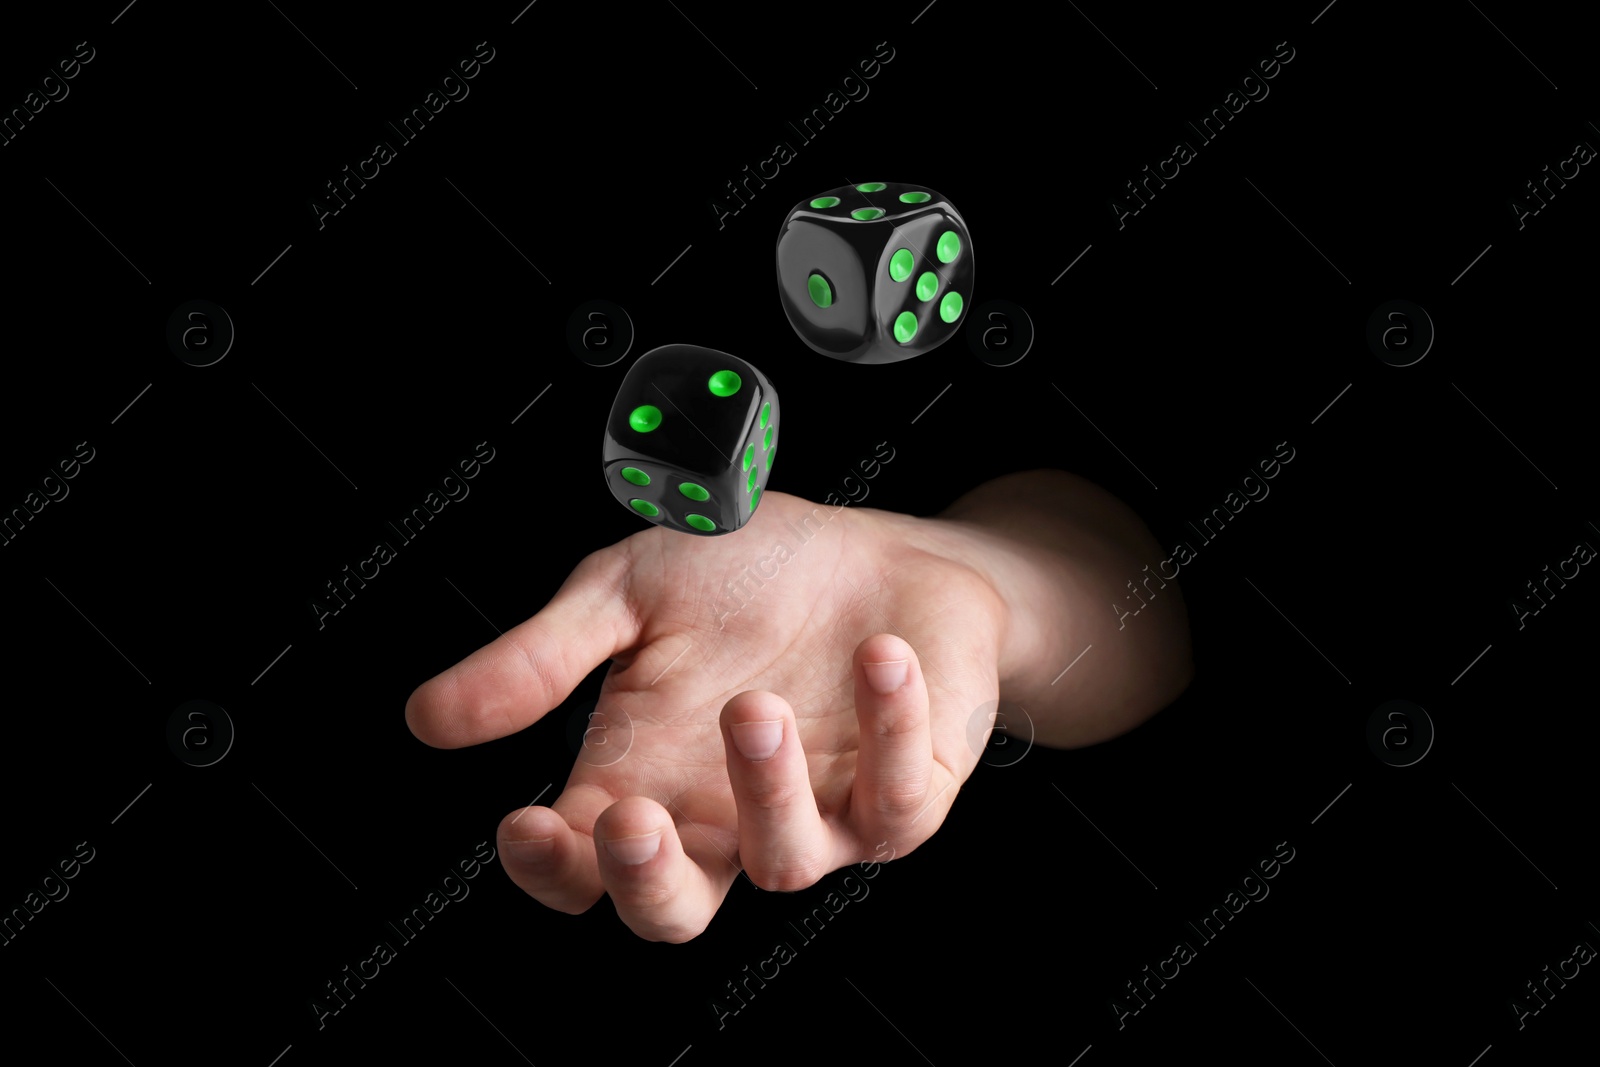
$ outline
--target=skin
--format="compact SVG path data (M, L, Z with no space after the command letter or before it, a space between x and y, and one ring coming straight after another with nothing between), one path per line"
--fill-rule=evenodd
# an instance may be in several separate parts
M562 793L551 805L513 810L497 830L502 863L517 885L552 909L578 915L609 894L622 922L649 941L684 942L705 930L740 871L765 890L796 891L849 864L906 855L937 831L983 752L999 700L1026 708L1037 743L1058 748L1090 745L1129 730L1174 700L1192 677L1187 619L1178 586L1170 580L1135 620L1118 616L1136 605L1125 583L1151 574L1165 554L1131 510L1092 483L1060 471L1040 469L986 482L931 519L854 506L839 509L769 492L745 529L705 539L655 527L585 557L543 611L415 690L405 714L414 736L436 748L459 748L511 735L558 707L597 665L612 660L582 752Z

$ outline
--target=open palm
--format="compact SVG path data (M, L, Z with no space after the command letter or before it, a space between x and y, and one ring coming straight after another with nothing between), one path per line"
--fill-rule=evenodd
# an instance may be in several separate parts
M703 932L741 870L765 890L800 890L848 863L906 854L936 831L978 759L984 735L971 729L977 709L996 706L1003 607L998 593L953 550L961 532L940 522L869 509L821 507L782 493L769 493L745 529L707 539L655 527L586 557L543 611L416 690L405 709L413 734L432 746L455 749L519 732L561 704L597 665L613 660L572 775L553 805L515 810L500 823L499 840L505 870L529 895L562 912L580 913L608 893L626 925L649 940L682 942Z

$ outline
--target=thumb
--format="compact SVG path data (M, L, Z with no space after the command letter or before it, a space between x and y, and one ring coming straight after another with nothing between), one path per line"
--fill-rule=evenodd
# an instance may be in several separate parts
M459 748L500 738L522 730L562 703L597 665L638 642L641 624L625 597L626 577L631 562L620 544L595 552L581 561L544 609L454 666L417 687L404 709L408 726L418 739L436 748Z

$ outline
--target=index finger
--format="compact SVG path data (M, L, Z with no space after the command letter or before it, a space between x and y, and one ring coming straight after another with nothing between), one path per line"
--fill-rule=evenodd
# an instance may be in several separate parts
M562 703L596 666L637 643L642 627L627 598L627 578L631 562L622 546L612 546L584 557L543 610L455 665L419 686L408 700L405 713L408 726L418 739L435 748L459 748L500 738L522 730Z

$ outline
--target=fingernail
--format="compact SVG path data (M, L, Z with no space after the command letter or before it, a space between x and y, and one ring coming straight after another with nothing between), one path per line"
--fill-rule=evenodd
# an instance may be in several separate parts
M731 727L732 739L742 756L753 761L763 761L772 757L780 747L783 735L783 719L736 724Z
M526 863L535 863L547 861L553 853L553 837L545 837L521 840L506 840L505 850L516 860Z
M607 841L606 848L617 861L627 865L640 865L651 859L658 853L661 839L661 832L657 831L653 833Z
M908 675L908 660L901 659L883 662L863 664L868 685L880 695L887 695L896 691L906 682Z

